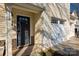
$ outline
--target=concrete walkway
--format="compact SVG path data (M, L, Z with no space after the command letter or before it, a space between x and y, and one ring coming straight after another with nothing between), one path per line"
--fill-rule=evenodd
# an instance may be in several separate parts
M57 53L64 56L79 56L79 38L73 37L71 37L70 40L68 40L64 42L63 43L58 45L59 46L55 46L56 50L57 48Z

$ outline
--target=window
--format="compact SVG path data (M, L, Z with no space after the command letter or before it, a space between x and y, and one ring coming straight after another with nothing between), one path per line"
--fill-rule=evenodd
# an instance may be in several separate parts
M58 24L64 24L64 22L65 20L54 17L53 18L52 16L51 23Z
M59 24L58 23L58 19L55 17L51 17L51 23Z
M58 24L58 20L54 19L50 22L53 23L54 23Z

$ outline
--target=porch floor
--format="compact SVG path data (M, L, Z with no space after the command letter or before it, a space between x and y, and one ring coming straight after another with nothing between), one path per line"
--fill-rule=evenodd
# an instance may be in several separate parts
M63 43L56 46L53 47L57 50L55 50L56 52L52 55L57 56L79 56L79 38L73 37L71 38L69 38L71 39L64 42ZM24 47L19 49L18 51L16 50L17 51L16 54L14 50L13 54L15 56L28 56L32 55L33 51L35 51L35 49L33 45L32 46Z
M13 56L30 56L33 48L33 44L32 46L28 46L19 48L15 50L13 50Z

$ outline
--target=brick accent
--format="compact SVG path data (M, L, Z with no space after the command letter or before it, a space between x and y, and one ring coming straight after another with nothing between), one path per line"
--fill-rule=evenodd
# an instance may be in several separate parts
M4 46L4 44L5 40L0 40L0 47Z
M34 36L31 36L31 45L34 45Z
M17 48L17 43L16 39L12 39L12 48L13 50Z

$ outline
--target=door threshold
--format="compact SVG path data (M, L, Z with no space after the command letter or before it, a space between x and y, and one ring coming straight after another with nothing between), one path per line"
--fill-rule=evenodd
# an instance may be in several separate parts
M27 45L19 46L16 48L21 48L31 46L30 44L25 44Z

